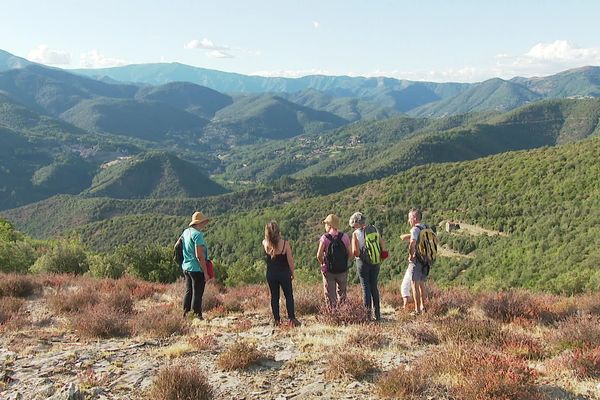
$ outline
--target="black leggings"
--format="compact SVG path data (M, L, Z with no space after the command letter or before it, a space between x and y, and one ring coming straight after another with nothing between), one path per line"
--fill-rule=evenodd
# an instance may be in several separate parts
M271 307L274 319L279 322L280 318L279 301L280 297L280 288L282 289L286 300L287 315L290 320L295 319L295 314L293 293L291 275L290 270L280 272L268 271L267 274L267 281L269 286L271 297Z
M186 284L186 289L183 300L183 307L184 315L188 313L191 309L197 316L202 317L202 299L205 286L204 273L200 271L184 271L184 273Z

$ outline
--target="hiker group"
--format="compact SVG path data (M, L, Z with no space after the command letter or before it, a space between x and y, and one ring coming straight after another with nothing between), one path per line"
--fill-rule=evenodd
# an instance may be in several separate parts
M324 219L325 233L320 237L316 257L319 262L325 300L328 307L334 309L346 300L349 268L354 260L362 290L363 303L371 318L377 321L381 320L380 298L378 286L378 280L381 263L390 255L385 248L385 242L377 228L368 222L366 217L360 212L355 212L349 219L349 225L353 230L350 236L340 230L340 218L334 214L330 214ZM202 319L202 298L206 282L214 278L214 272L202 230L208 222L208 218L200 212L195 212L187 229L182 233L175 246L175 259L181 266L185 278L186 286L183 302L184 315L192 311L197 318ZM416 315L424 312L425 282L437 252L437 241L434 231L422 223L422 212L414 207L408 213L408 221L410 232L402 235L401 239L408 242L408 265L401 286L401 294L406 309L411 296L415 307L411 314ZM266 267L266 279L270 290L271 306L274 324L278 326L281 322L279 306L280 292L283 291L289 324L293 326L301 325L295 314L292 282L294 278L295 264L290 242L284 239L276 221L270 221L265 226L263 244Z

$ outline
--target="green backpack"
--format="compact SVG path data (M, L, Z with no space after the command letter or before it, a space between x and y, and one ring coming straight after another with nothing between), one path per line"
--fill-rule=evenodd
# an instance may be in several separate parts
M376 228L372 225L368 225L364 227L365 240L365 244L364 248L361 253L361 259L365 262L372 265L376 265L380 264L382 260L381 255L380 237L379 233Z

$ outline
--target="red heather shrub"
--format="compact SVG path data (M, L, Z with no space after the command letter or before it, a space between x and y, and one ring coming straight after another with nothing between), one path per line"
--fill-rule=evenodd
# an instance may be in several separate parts
M505 333L501 344L505 352L520 359L533 360L538 360L544 358L547 352L540 340L524 334L508 332L510 333Z
M323 303L323 299L322 288L318 287L315 285L310 286L306 285L301 285L294 287L294 298L295 308L297 315L313 315L318 314Z
M327 364L325 372L325 377L330 380L334 380L349 377L356 380L364 379L368 374L376 370L376 367L372 360L365 354L357 351L348 351L340 348L335 350L326 358Z
M585 312L593 315L600 316L600 294L596 293L597 294L584 295L576 298L578 305L579 309Z
M233 323L231 327L231 331L238 333L246 331L252 328L252 321L249 319L245 318L237 320Z
M241 342L237 342L230 346L222 353L221 353L217 359L217 366L223 370L233 370L244 369L256 363L264 357L263 353L254 345L243 341Z
M117 313L105 304L92 305L79 311L79 312L70 316L70 326L81 336L87 338L100 338L123 337L129 335L129 329L126 318L121 314Z
M160 370L151 387L146 397L147 399L158 400L210 400L214 398L214 392L205 374L193 363L180 362L174 365L166 367Z
M72 286L77 279L76 275L68 274L43 274L39 276L39 281L43 287L57 288L61 288L69 286Z
M438 336L432 327L426 323L420 322L412 322L404 323L399 326L398 335L404 336L408 336L414 340L418 344L423 345L434 344L438 344L439 340Z
M474 296L465 288L451 288L442 290L435 287L430 289L428 305L426 305L427 313L436 316L442 316L446 314L451 310L456 310L461 314L466 314L474 302Z
M582 379L591 379L600 378L600 346L589 349L576 349L567 359L567 363L571 369L575 371L576 376Z
M14 273L6 274L2 273L0 276L0 297L7 296L16 297L20 297L22 298L31 296L34 292L40 288L40 283L36 281L34 277L28 275L12 274Z
M97 291L87 288L77 288L73 290L66 288L60 288L55 294L48 297L48 305L54 312L63 313L77 312L96 304L100 301L100 297Z
M105 292L101 300L107 307L117 313L124 314L129 314L133 313L133 305L134 307L132 296L130 291L125 288L121 287L116 287L113 291L109 292Z
M145 281L134 277L129 276L125 276L115 281L117 287L126 287L131 293L132 297L136 300L142 300L151 297L157 293L166 293L168 286L164 284L152 282Z
M222 296L217 285L207 284L205 287L202 300L202 311L209 311L215 308L223 305ZM180 297L183 297L185 289L185 286L182 286L183 290L180 294Z
M196 349L199 350L209 350L217 348L218 343L214 335L206 334L202 336L193 336L188 338L188 343Z
M517 290L505 292L483 294L479 300L480 307L489 318L508 323L518 319L546 323L551 323L557 320L557 316L550 312L548 306L541 303L534 296L523 290Z
M333 325L339 325L362 324L370 321L370 314L369 310L365 308L359 297L349 297L343 302L335 307L330 307L325 304L321 304L320 313L317 317L318 320L323 323Z
M459 343L482 343L491 346L497 346L504 336L501 327L497 322L488 320L476 320L468 318L458 317L451 317L436 321L440 337L443 341Z
M422 398L431 382L430 378L420 369L407 370L404 366L399 366L385 373L378 378L375 383L375 390L378 395L384 398L397 399L418 399Z
M223 296L223 304L227 310L235 312L240 311L252 311L263 308L268 307L269 303L269 295L266 283L261 285L251 284L242 285L230 288L229 287Z
M390 343L390 339L385 334L383 328L379 325L365 325L352 330L346 338L346 343L351 346L362 347L375 350L386 346Z
M491 400L502 399L506 400L519 399L537 399L542 397L538 391L535 383L536 377L535 371L528 367L526 362L515 357L493 351L484 345L476 345L458 346L452 345L427 356L416 363L415 368L422 369L431 378L448 374L455 377L455 382L451 382L449 388L453 398Z
M24 300L14 297L0 297L0 325L5 323L16 315L21 309L24 304Z
M381 303L388 305L396 309L402 308L403 304L403 299L400 290L400 284L394 284L388 283L380 286L380 291Z
M600 317L588 315L586 316L577 316L568 318L558 324L557 328L552 331L549 335L549 339L554 349L559 352L566 349L587 348L592 348L600 346Z
M189 321L183 315L183 310L170 304L164 305L155 305L136 315L131 322L132 332L137 335L145 335L153 337L168 337L175 334L185 334L189 329Z

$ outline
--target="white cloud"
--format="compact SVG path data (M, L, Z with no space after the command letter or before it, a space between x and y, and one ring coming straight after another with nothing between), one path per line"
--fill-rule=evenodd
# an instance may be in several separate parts
M221 50L214 50L206 53L207 56L211 58L234 58L234 56L229 53L225 52Z
M80 66L84 68L105 68L110 67L121 66L129 64L124 60L113 58L106 57L94 49L86 53L80 53Z
M71 62L71 57L69 53L64 51L50 49L47 45L42 44L35 49L31 50L28 54L27 58L32 61L43 64L52 65L69 65Z
M565 40L557 40L551 43L538 43L531 47L525 54L514 56L503 54L496 55L496 64L494 71L503 76L519 76L550 75L567 69L580 67L588 65L600 65L600 48L596 47L583 48Z
M230 52L230 48L227 46L217 45L211 40L207 38L203 38L202 40L194 39L190 41L186 44L184 46L185 49L199 49L207 51L206 56L213 58L235 58Z
M320 27L320 23L317 21L312 21L312 24L315 29L319 29Z

